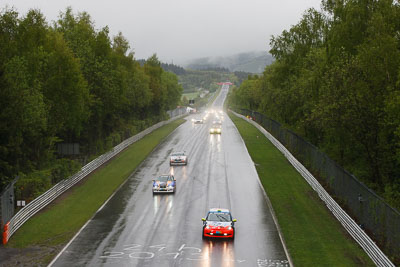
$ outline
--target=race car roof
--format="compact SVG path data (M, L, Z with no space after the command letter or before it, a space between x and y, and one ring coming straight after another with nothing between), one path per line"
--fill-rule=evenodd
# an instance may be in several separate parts
M227 213L231 212L227 209L221 208L212 208L208 211L211 212L226 212L224 213L229 212Z
M176 151L178 152L174 152L170 155L173 156L184 156L185 154L185 152L181 151Z

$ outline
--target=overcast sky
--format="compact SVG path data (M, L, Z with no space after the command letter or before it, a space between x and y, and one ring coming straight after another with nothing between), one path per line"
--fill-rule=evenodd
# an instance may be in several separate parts
M75 14L84 11L88 12L95 23L96 30L108 25L112 37L120 31L128 39L136 59L147 58L155 52L163 62L183 64L186 60L195 58L231 55L244 52L269 50L269 40L272 35L278 35L284 30L297 23L306 9L313 7L320 11L320 0L115 0L109 1L89 0L0 0L2 10L7 5L15 8L21 15L25 15L29 9L36 8L41 10L48 22L56 20L60 11L64 12L67 6L71 6Z

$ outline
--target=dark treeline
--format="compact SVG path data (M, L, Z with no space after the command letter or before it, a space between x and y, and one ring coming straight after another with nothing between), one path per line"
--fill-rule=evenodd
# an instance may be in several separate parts
M236 86L240 86L240 84L251 76L253 75L252 73L240 71L235 71L234 73L237 78L237 80L235 84Z
M215 92L220 86L218 84L219 82L224 81L234 80L235 76L229 72L221 72L213 71L197 70L187 69L185 75L179 75L179 81L183 88L185 92L194 92L200 88L208 90L211 92Z
M127 40L121 33L111 38L107 27L96 30L90 16L85 12L74 15L70 8L60 15L57 21L49 25L39 10L30 10L22 19L16 10L5 8L0 14L0 189L18 174L32 176L36 184L42 184L43 189L31 188L35 194L79 168L79 164L71 159L58 159L55 153L56 144L60 142L80 144L81 156L85 155L87 160L105 151L121 141L158 121L166 118L166 110L175 108L180 100L182 89L178 82L177 76L170 72L163 71L156 54L149 58L143 66L136 61Z
M182 67L179 66L172 63L171 64L167 63L161 63L161 66L164 71L168 71L173 73L177 75L182 75L186 74L186 70ZM139 62L141 66L145 66L144 65L146 62L146 60L144 59L138 59L137 61Z
M230 71L228 68L216 66L217 65L205 64L203 65L199 64L193 65L195 64L191 64L186 68L194 70L209 71L220 72L225 73L229 73Z
M282 123L306 138L327 153L341 165L385 198L392 205L400 209L400 15L400 7L397 1L383 0L324 0L321 12L311 9L305 12L300 22L278 36L272 37L270 53L277 59L271 66L267 66L262 76L254 76L243 82L240 88L234 92L232 100L235 105L258 111Z

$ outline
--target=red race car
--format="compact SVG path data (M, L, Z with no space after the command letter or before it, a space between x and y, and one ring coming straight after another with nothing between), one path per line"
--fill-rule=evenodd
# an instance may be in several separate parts
M232 219L231 213L228 209L212 208L207 214L206 218L202 218L203 224L203 238L209 237L222 238L229 238L234 239L235 232L234 225L237 219Z

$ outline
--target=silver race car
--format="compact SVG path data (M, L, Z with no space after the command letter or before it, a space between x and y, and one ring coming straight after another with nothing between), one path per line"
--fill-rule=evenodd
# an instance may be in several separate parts
M171 154L170 159L170 165L187 165L188 161L188 158L185 152L175 152Z
M192 122L195 124L203 124L204 122L205 121L201 118L194 118L196 119L192 119Z

